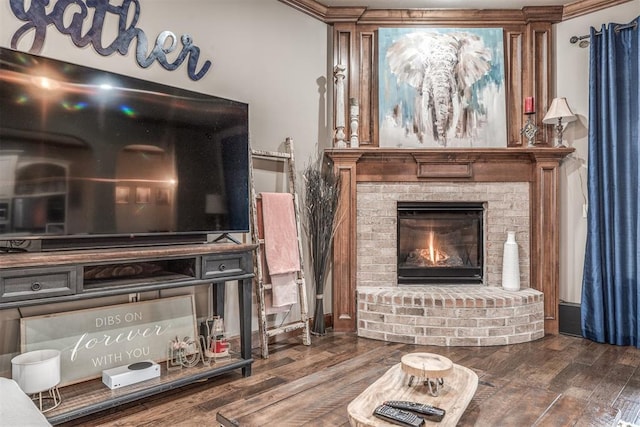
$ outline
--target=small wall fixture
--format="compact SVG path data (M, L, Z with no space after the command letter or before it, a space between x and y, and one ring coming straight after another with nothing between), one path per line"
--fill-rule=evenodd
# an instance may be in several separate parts
M575 121L577 118L572 112L567 103L566 98L562 97L553 99L550 107L543 119L542 122L546 124L551 124L555 125L556 137L556 143L555 147L564 147L562 142L563 126L563 121L566 123Z

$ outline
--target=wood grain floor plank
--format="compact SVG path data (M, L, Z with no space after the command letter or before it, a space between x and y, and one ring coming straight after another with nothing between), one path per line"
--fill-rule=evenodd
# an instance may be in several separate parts
M625 386L636 368L626 365L615 364L608 369L602 380L594 391L590 398L590 402L595 402L603 405L612 406L625 387Z
M640 365L640 352L636 351L637 349L633 347L625 347L625 350L616 363L627 365L638 368Z
M379 365L376 369L362 369L353 371L334 381L318 383L302 392L297 394L295 399L280 400L268 406L244 416L235 418L241 425L249 427L257 427L261 426L268 427L314 425L325 425L322 417L334 407L338 406L340 402L350 401L356 397L371 383L381 376L388 367ZM286 420L282 420L278 415L284 413L288 414ZM224 413L226 408L221 408L219 413Z
M576 377L580 375L583 371L591 369L590 366L574 362L567 365L550 380L548 387L550 389L563 394L568 389L576 382L577 382Z
M352 334L329 334L322 337L312 337L312 346L302 346L299 338L282 339L270 345L270 359L261 359L259 349L254 349L253 376L245 378L237 371L68 423L62 426L157 427L171 426L200 427L217 426L216 415L221 408L231 408L239 419L252 413L264 413L271 425L331 426L348 427L347 404L405 354L418 351L438 353L475 371L480 379L477 391L459 423L461 427L502 427L613 426L618 418L638 423L640 415L640 350L632 347L616 347L569 336L548 336L535 342L508 346L484 347L438 347L388 343L356 337Z
M583 400L563 395L558 395L558 397L536 421L533 425L535 427L569 427L576 426L577 421L582 417L584 407L587 403Z
M640 402L640 368L636 368L633 375L629 378L619 396L619 398L625 399L627 400Z
M227 411L227 413L232 414L234 418L239 418L247 414L274 404L303 392L308 389L314 387L318 384L326 382L333 382L333 384L350 373L361 369L365 366L370 366L370 369L377 369L380 375L384 371L385 365L375 363L387 357L388 350L394 346L389 347L379 347L351 358L337 365L334 365L332 369L324 369L296 380L289 383L286 388L279 388L270 393L264 393L253 398L240 400L219 410L219 412Z
M557 398L557 394L543 389L535 388L520 383L510 382L503 387L490 397L486 399L476 409L476 414L472 424L464 424L480 427L509 426L532 426L541 415Z
M581 349L581 350L575 357L574 361L588 365L592 365L607 351L608 345L594 343L589 341L587 345Z
M547 352L547 358L542 364L534 365L529 363L528 366L519 378L533 387L544 387L552 382L563 370L569 366L571 362L564 357L561 352Z
M481 407L487 399L489 399L504 387L509 382L496 376L489 374L480 374L477 370L476 372L480 378L476 392L469 405L466 412L461 419L461 422L465 420L467 414L476 409Z
M620 412L615 408L591 404L585 406L582 416L579 418L575 425L578 426L592 427L615 426L620 419Z

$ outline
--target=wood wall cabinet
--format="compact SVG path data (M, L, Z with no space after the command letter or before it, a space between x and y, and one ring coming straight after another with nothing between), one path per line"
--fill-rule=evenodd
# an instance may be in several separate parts
M505 74L508 147L527 147L527 140L520 132L526 120L523 109L524 97L535 96L536 115L534 120L541 131L536 136L536 146L553 146L552 130L547 126L542 126L542 120L552 99L551 70L551 50L552 24L562 21L562 7L529 7L518 10L367 10L358 15L345 15L333 22L333 63L345 66L345 86L343 104L348 105L352 97L358 101L360 115L359 130L359 147L375 147L379 146L378 131L378 68L377 33L380 27L414 27L418 28L459 27L502 28L505 54ZM344 109L345 123L349 122L348 118L349 110ZM334 108L334 121L338 112Z
M349 99L355 98L360 106L359 136L360 149L379 148L378 127L378 69L377 32L382 27L497 27L503 29L507 122L507 138L505 151L528 148L528 142L521 132L527 118L523 106L524 97L535 96L535 123L540 130L536 136L535 147L551 147L553 143L551 130L541 124L552 98L551 71L551 52L552 24L561 21L563 7L528 7L521 10L388 10L344 9L339 17L330 10L326 11L326 20L333 23L333 63L344 65L346 77L343 104L349 106ZM328 154L341 177L343 186L342 203L346 220L339 226L334 243L333 280L333 315L334 329L340 331L356 331L356 245L357 235L355 221L357 182L371 180L404 181L404 172L413 170L414 164L399 164L396 169L390 162L383 168L368 175L367 161L363 163L361 150L343 151L328 150ZM555 178L559 161L566 153L553 152L549 164L539 162L536 151L534 175L529 175L522 180L535 183L533 189L535 200L547 201L533 212L534 225L532 231L534 256L532 278L532 287L545 291L546 330L551 333L557 333L558 270L557 265L557 183ZM523 155L519 150L511 155L495 152L484 153L482 162L498 162L506 155L510 159ZM452 153L443 152L445 163L451 163ZM538 269L539 265L551 266L551 269ZM344 111L346 124L349 112ZM454 158L465 154L455 153Z
M61 388L62 404L45 414L53 425L61 423L152 395L238 369L246 376L251 376L251 311L254 245L218 243L149 247L4 254L0 256L0 310L60 302L91 299L108 296L193 286L212 286L212 301L208 302L214 313L224 316L225 286L227 282L237 282L237 293L239 305L240 351L231 357L208 366L201 363L194 367L168 372L163 365L161 377L115 390L108 389L99 378ZM141 265L150 268L148 272L126 277L104 272ZM97 269L102 273L98 277L94 274Z

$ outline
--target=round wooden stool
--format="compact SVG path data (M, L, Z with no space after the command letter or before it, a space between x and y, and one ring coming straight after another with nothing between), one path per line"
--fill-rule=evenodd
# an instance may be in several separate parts
M417 378L425 384L429 389L429 393L433 396L438 396L440 389L444 384L444 378L452 372L453 368L453 364L451 360L440 355L429 353L411 353L401 357L401 368L404 373L410 376L408 386L412 386L414 378Z

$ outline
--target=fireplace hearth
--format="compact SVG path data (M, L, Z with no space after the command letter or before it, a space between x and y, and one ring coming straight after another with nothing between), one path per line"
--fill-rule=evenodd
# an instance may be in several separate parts
M471 202L397 202L397 256L397 279L399 285L446 284L483 284L483 203Z

